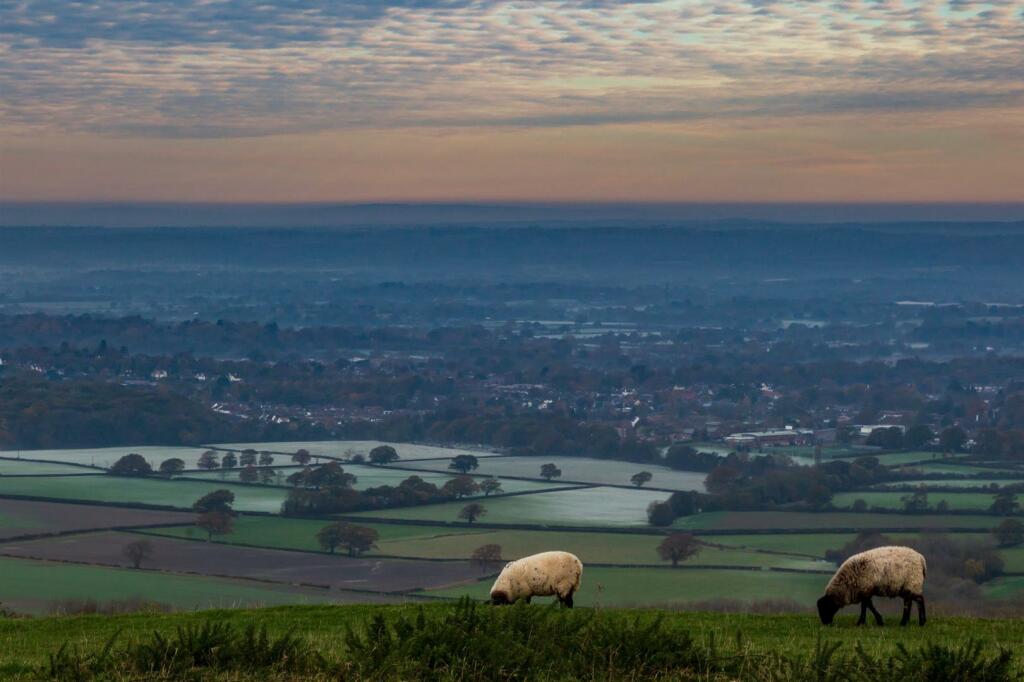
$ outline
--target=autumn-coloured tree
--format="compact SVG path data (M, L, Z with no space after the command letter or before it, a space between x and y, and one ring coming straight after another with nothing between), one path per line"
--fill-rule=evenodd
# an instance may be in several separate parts
M479 485L471 476L462 475L454 478L448 481L442 486L441 493L446 496L459 499L477 494L481 490Z
M664 538L657 549L659 555L663 560L672 561L673 567L677 567L679 563L696 555L701 549L701 543L692 535L688 533L674 533Z
M312 456L308 450L304 449L298 449L292 456L292 461L293 461L304 466L308 464L312 460Z
M198 517L196 523L197 526L207 532L208 536L208 541L210 541L214 535L223 535L233 533L234 523L234 518L231 513L222 511L211 511L202 513Z
M218 469L220 465L218 453L213 450L207 450L202 453L197 462L197 467L201 469L208 470Z
M480 481L479 486L480 490L484 493L485 497L491 494L498 494L502 492L502 484L497 478L489 477Z
M486 571L489 567L499 564L502 560L501 555L502 549L500 545L496 544L485 544L475 549L472 553L470 559L482 569Z
M250 465L244 467L239 473L239 480L245 483L258 483L260 476L259 470L254 466L250 464Z
M459 518L465 520L470 524L480 517L486 514L486 508L482 505L476 502L465 505L460 511L458 515Z
M334 553L337 548L341 548L347 550L350 556L356 556L374 548L379 537L378 532L374 529L344 522L336 522L323 527L317 534L317 540L322 548Z

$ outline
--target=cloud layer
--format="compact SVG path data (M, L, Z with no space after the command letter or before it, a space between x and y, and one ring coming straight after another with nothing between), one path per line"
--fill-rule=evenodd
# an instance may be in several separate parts
M434 130L443 135L458 131L524 129L553 130L597 126L682 126L688 131L742 136L746 130L806 119L809 126L850 125L850 117L927 126L965 123L978 135L1011 136L1024 105L1024 2L1016 0L787 0L666 1L560 0L413 0L274 2L231 0L0 0L0 127L11 137L64 134L117 139L226 139L371 130ZM862 165L872 149L834 155L834 150L816 156ZM796 156L813 159L817 153L802 149Z

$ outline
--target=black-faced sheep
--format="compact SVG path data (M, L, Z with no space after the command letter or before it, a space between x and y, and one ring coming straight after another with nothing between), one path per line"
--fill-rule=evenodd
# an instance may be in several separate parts
M917 601L920 626L924 625L926 620L923 590L927 570L925 558L913 549L897 546L887 546L866 551L852 556L843 563L829 582L824 595L817 602L818 612L822 623L830 626L837 611L847 605L859 603L862 609L857 625L864 625L868 609L872 612L878 625L883 625L883 619L872 603L872 597L902 598L905 602L901 625L908 625L912 604Z
M522 599L529 603L533 596L556 596L562 604L570 608L573 606L573 594L579 589L583 567L581 561L573 554L561 551L550 551L526 557L507 563L490 590L491 604L510 604Z

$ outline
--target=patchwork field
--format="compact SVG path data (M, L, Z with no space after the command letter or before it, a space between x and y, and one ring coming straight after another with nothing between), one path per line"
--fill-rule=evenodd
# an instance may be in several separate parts
M34 478L20 477L0 477L0 495L18 495L83 501L129 503L165 506L187 509L198 499L207 493L219 489L229 489L236 494L235 510L278 513L288 491L278 488L247 486L233 486L228 484L185 480L166 480L154 478L126 478L99 474L92 476L75 476Z
M162 571L194 573L212 576L229 576L273 581L291 585L329 586L334 589L350 590L401 591L450 585L477 578L481 573L480 568L467 562L380 561L372 558L350 558L346 556L321 554L300 554L277 550L236 547L220 544L149 536L153 549L152 556L143 567ZM0 554L13 557L65 561L69 560L119 567L131 565L122 554L123 546L141 539L139 535L124 533L97 533L0 545Z
M483 595L491 583L494 566L483 568L468 560L475 549L486 544L500 545L505 560L555 548L574 552L588 565L580 604L612 606L651 605L677 607L701 600L788 598L810 606L835 566L821 560L826 550L842 547L862 529L882 529L896 541L916 537L917 530L978 529L955 537L991 543L990 529L1003 519L990 515L823 512L708 512L676 520L675 530L696 530L705 547L678 570L671 570L655 549L669 529L649 533L647 505L667 499L669 492L627 486L629 477L641 469L653 471L652 486L674 489L702 489L704 474L600 459L486 456L474 476L495 475L502 481L504 492L526 494L475 499L487 509L479 524L536 526L525 530L468 525L457 517L469 500L349 514L345 518L378 531L378 545L359 558L330 556L321 550L315 536L330 520L294 519L266 515L236 517L234 531L209 543L191 513L0 499L0 571L15 565L23 576L38 575L32 598L17 598L14 588L0 589L0 601L13 608L40 613L65 592L49 590L50 581L66 578L36 567L67 568L67 595L117 599L142 596L186 608L215 605L277 604L362 599L360 590L389 592L388 600L412 598L406 593L424 588L434 596ZM0 459L0 494L189 508L202 494L225 487L236 493L236 510L278 513L288 490L283 487L238 485L238 470L188 473L173 480L112 477L67 464L108 465L127 452L140 452L154 465L168 457L197 458L204 448L110 448L94 450L45 451L46 463ZM447 468L451 456L466 450L398 445L404 459L395 467L343 464L358 479L357 488L395 485L413 474L441 486L454 475ZM1011 480L994 476L962 481L965 492L928 493L932 507L945 499L952 509L987 509L993 496L980 485ZM323 443L251 444L257 450L285 451L305 447L322 455L344 457L377 446L375 442L343 441ZM845 506L862 497L869 505L899 507L903 491L878 490L838 494L833 503ZM124 545L145 537L153 543L154 553L141 571L125 570ZM1024 594L1024 581L1012 575L983 585L982 593L994 600ZM1009 572L1024 572L1024 546L1000 551ZM563 469L562 478L549 482L506 477L537 478L541 465L550 461ZM154 524L177 525L131 533L104 530ZM22 536L92 530L97 532L29 540ZM146 592L147 581L166 582L167 587ZM574 490L561 480L592 482ZM91 581L106 580L104 589L90 592ZM925 466L960 469L946 461ZM277 465L291 465L289 456L280 454ZM297 468L277 466L285 476ZM553 526L568 527L567 531L545 530ZM239 451L250 444L230 444ZM408 471L402 464L427 471ZM389 523L361 520L385 518ZM329 592L308 585L332 587Z
M549 492L514 497L494 498L481 502L488 512L480 520L487 523L614 527L619 526L643 526L647 525L646 508L652 502L666 499L665 492L597 487L577 490ZM361 516L455 522L465 502L453 502L426 506L365 512Z
M641 471L648 471L654 475L648 486L675 490L704 490L705 473L676 471L663 466L587 458L545 457L501 457L481 460L479 468L471 473L484 475L540 478L540 469L543 464L553 463L563 471L559 480L583 482L601 485L630 485L630 477ZM443 471L447 469L448 461L420 462L418 468Z

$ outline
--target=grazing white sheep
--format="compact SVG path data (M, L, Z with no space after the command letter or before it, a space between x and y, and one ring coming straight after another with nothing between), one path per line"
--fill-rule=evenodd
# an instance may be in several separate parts
M579 589L583 567L581 561L573 554L561 551L548 551L507 563L490 590L491 604L510 604L522 599L529 603L533 596L557 596L560 602L569 608L573 607L573 594Z
M915 550L900 546L887 546L866 551L852 556L841 565L826 587L824 596L818 600L817 605L821 622L826 625L831 624L837 611L847 605L859 603L862 609L857 625L863 625L866 621L866 612L870 609L878 625L883 625L883 619L872 603L872 597L902 598L905 602L901 625L908 625L912 604L917 601L920 626L924 625L926 620L923 590L927 570L925 558Z

